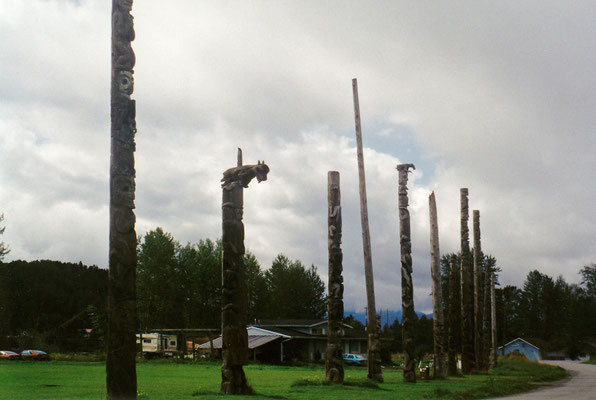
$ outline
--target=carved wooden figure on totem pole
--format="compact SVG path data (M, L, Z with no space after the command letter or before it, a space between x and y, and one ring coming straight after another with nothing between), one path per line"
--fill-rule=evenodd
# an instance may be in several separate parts
M343 300L343 278L342 274L343 268L342 263L343 257L341 247L342 228L341 207L340 178L339 171L328 171L328 178L328 295L328 327L326 357L326 381L332 383L343 383L344 379L342 339L341 341L344 309Z
M400 227L401 270L402 284L402 320L403 342L403 378L404 382L416 382L416 375L414 359L415 353L414 323L415 319L412 273L411 243L410 230L410 217L408 209L408 202L407 187L408 173L410 168L415 169L414 164L398 164L397 169L399 174L398 189L398 200Z
M243 188L247 188L251 180L256 177L259 182L266 180L269 167L263 162L259 161L257 165L238 166L225 171L222 181L222 244L223 249L222 264L222 341L222 373L221 392L225 394L252 394L252 389L248 386L242 366L248 364L248 336L246 328L247 310L247 292L244 259L245 250L244 243L243 206Z
M473 293L474 297L474 339L475 367L476 371L486 371L488 367L484 365L484 334L483 330L484 312L484 285L485 287L483 268L483 259L481 247L480 218L479 210L473 210L473 238L474 242L473 255L473 279L474 289Z
M109 260L107 354L106 359L106 383L108 399L137 399L137 386L135 361L136 353L136 299L135 290L136 250L136 240L134 207L135 191L135 175L134 160L136 124L135 119L135 100L130 99L134 89L133 70L135 58L131 43L135 36L131 12L133 0L112 0L112 49L111 72L111 134Z
M473 274L473 262L469 244L469 233L468 222L469 218L468 193L468 188L460 188L460 208L461 212L460 223L461 261L460 273L461 293L461 324L462 346L462 374L470 374L474 368L475 361L474 342L474 323Z

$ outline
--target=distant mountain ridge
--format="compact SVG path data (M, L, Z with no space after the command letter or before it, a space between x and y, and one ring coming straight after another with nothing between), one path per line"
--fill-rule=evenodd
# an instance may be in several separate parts
M383 327L387 322L387 318L389 321L388 325L391 326L396 319L401 322L402 316L402 311L390 311L392 310L386 311L384 310L379 313L381 316L381 326ZM359 321L364 324L366 320L366 314L363 312L359 312L346 310L344 313L344 317L351 315L353 315L355 319ZM420 312L416 312L419 319L422 315L426 315L427 318L432 318L432 314L427 314Z

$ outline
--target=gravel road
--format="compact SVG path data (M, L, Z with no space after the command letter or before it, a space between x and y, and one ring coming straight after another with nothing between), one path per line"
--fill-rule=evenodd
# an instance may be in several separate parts
M596 399L596 365L584 364L573 361L540 361L547 364L560 366L568 371L571 375L570 379L567 379L549 384L527 393L499 398L499 399L516 400L533 400L537 399L544 400L554 399L577 400L592 400Z

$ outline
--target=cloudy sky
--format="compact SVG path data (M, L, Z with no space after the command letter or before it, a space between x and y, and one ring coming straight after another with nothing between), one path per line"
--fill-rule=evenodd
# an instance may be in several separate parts
M365 298L351 79L358 77L377 307L401 309L399 260L396 163L414 163L418 169L410 177L410 192L416 309L430 312L428 194L436 191L442 254L459 250L459 187L470 188L470 209L480 209L483 250L497 258L503 284L521 285L532 268L577 283L579 268L596 260L596 174L596 3L589 1L452 1L448 2L352 1L136 1L133 7L136 35L135 98L137 102L137 232L141 234L160 226L184 243L221 236L221 173L236 163L236 147L243 147L245 164L265 160L271 168L269 180L245 190L246 245L266 268L278 253L316 265L326 281L327 270L326 205L327 170L338 170L341 176L346 309L363 311ZM4 213L6 232L1 239L12 248L6 260L56 259L108 267L108 208L110 37L110 1L99 0L1 0L0 5L0 213Z

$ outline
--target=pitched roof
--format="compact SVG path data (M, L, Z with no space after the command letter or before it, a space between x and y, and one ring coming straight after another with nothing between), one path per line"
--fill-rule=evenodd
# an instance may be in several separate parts
M248 338L248 348L252 349L256 348L273 341L277 339L281 338L281 336L275 335L264 335L254 336L250 335ZM214 349L222 349L222 338L220 335L218 338L214 339L212 344ZM211 345L209 341L199 345L199 348L204 349L210 349Z
M519 337L515 339L502 346L499 347L499 349L503 349L503 348L508 346L513 343L519 341L521 341L533 347L538 350L540 350L540 348L531 343L526 340L525 340L520 337Z
M323 319L277 319L279 320L271 319L264 319L262 320L256 320L254 323L255 326L267 326L290 327L310 327L318 325L327 322Z

